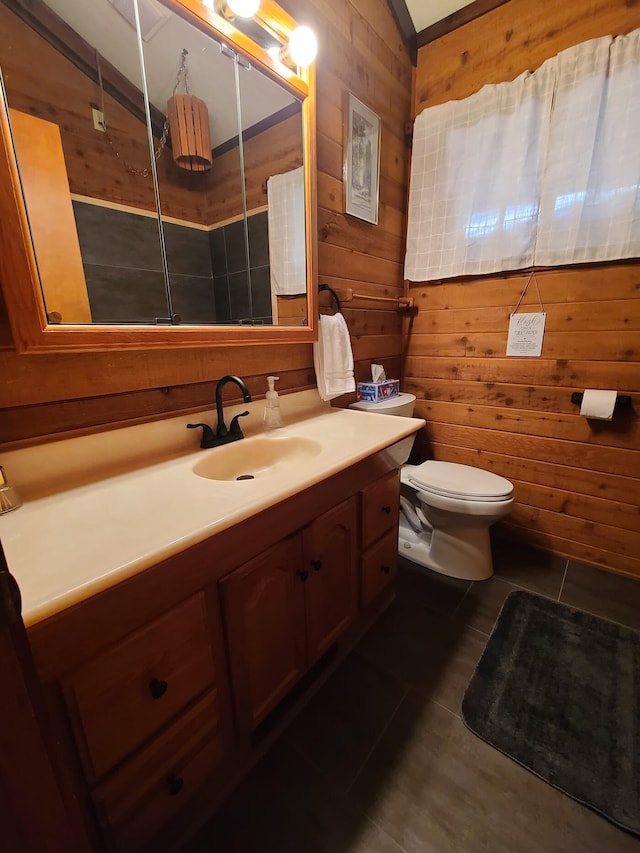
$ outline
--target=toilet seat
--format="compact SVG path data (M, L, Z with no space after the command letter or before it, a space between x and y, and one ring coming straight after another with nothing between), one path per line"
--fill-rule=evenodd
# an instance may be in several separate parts
M454 463L430 460L417 466L405 466L407 470L403 474L403 482L407 483L425 494L432 494L440 497L466 501L490 502L511 501L514 486L507 480L490 472L470 466Z

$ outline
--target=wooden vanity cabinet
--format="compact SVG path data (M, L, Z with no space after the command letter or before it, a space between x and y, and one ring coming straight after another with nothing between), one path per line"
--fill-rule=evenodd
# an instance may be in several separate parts
M357 500L353 497L320 516L304 529L228 575L220 583L228 642L236 712L240 730L250 731L272 710L301 676L338 638L355 620L358 610Z
M328 675L392 598L390 584L396 569L399 481L382 452L234 526L29 629L30 643L64 761L75 779L76 793L99 853L134 853L179 849L190 828L201 824L224 795L255 762L280 725L294 713L291 702L279 704L320 658L333 651L318 672ZM276 727L256 740L252 734L272 711Z

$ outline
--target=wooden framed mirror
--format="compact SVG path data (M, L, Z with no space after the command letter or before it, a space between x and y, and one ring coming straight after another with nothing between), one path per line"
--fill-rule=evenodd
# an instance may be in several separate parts
M313 341L316 337L317 299L315 196L315 99L313 66L293 70L279 63L271 47L285 44L296 23L273 2L262 0L259 18L232 22L199 0L137 0L138 12L130 22L135 0L97 0L89 5L59 0L0 0L0 26L7 35L0 50L3 89L0 105L0 276L16 348L21 352L162 348ZM194 137L203 143L191 169L183 165Z

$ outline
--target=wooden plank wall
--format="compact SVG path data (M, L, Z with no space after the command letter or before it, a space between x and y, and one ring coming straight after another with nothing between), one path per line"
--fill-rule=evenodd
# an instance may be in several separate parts
M243 150L244 156L246 200L247 210L251 212L267 205L267 179L272 175L287 172L303 165L303 155L302 118L300 113L289 117L269 127L244 142ZM206 217L208 225L215 225L243 215L239 150L237 145L218 156L214 156L211 173L214 190L208 194Z
M427 435L434 458L476 465L507 477L515 484L516 505L503 531L566 556L640 578L640 431L637 418L640 402L640 263L628 262L540 271L537 277L548 318L542 358L504 358L509 313L515 306L527 277L520 274L491 276L410 287L421 308L407 344L405 387L419 396L418 412L428 420ZM427 106L468 96L484 84L510 80L574 43L603 35L626 33L639 24L637 4L616 0L569 0L560 4L552 0L512 0L504 5L419 50L413 109L414 116ZM613 388L633 396L634 413L611 423L588 423L570 401L571 392L591 388ZM533 286L524 301L530 307L537 305Z
M410 113L412 66L386 0L348 0L339 4L328 0L281 0L282 6L298 20L314 26L319 40L319 58L317 70L317 125L319 280L335 287L351 287L358 293L394 297L402 295L409 154L404 131ZM350 91L382 118L379 221L377 227L343 214L343 116L347 95ZM402 322L394 308L380 308L381 303L352 302L344 311L351 333L358 380L369 378L371 361L384 363L388 376L400 376L402 345ZM321 304L332 305L328 294L323 294Z
M405 225L405 204L409 153L404 140L404 128L411 109L411 65L385 0L349 0L338 4L328 0L288 0L282 3L293 16L316 27L320 44L317 74L319 237L319 280L373 294L394 296L401 294ZM264 393L267 373L281 375L280 388L291 391L315 386L311 345L292 345L175 350L163 352L68 353L45 355L17 355L11 346L6 317L0 304L0 449L64 433L107 428L112 425L151 419L171 412L192 410L211 404L216 379L229 372L243 376L256 397ZM342 176L343 105L349 90L383 118L380 224L375 226L344 216ZM382 361L390 375L399 375L402 347L401 322L393 309L381 310L376 302L344 310L351 329L358 376L367 376L371 360Z

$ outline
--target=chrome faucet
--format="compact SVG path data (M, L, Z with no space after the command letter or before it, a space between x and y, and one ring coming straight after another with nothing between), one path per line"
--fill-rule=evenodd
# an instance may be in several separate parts
M245 404L253 401L243 379L233 375L226 375L219 380L217 384L215 394L217 418L217 424L215 433L207 423L187 424L188 429L203 428L201 448L206 449L211 448L242 439L244 436L239 424L239 418L249 415L249 411L242 412L232 418L229 428L227 428L224 419L222 399L222 390L227 383L232 382L241 390Z

